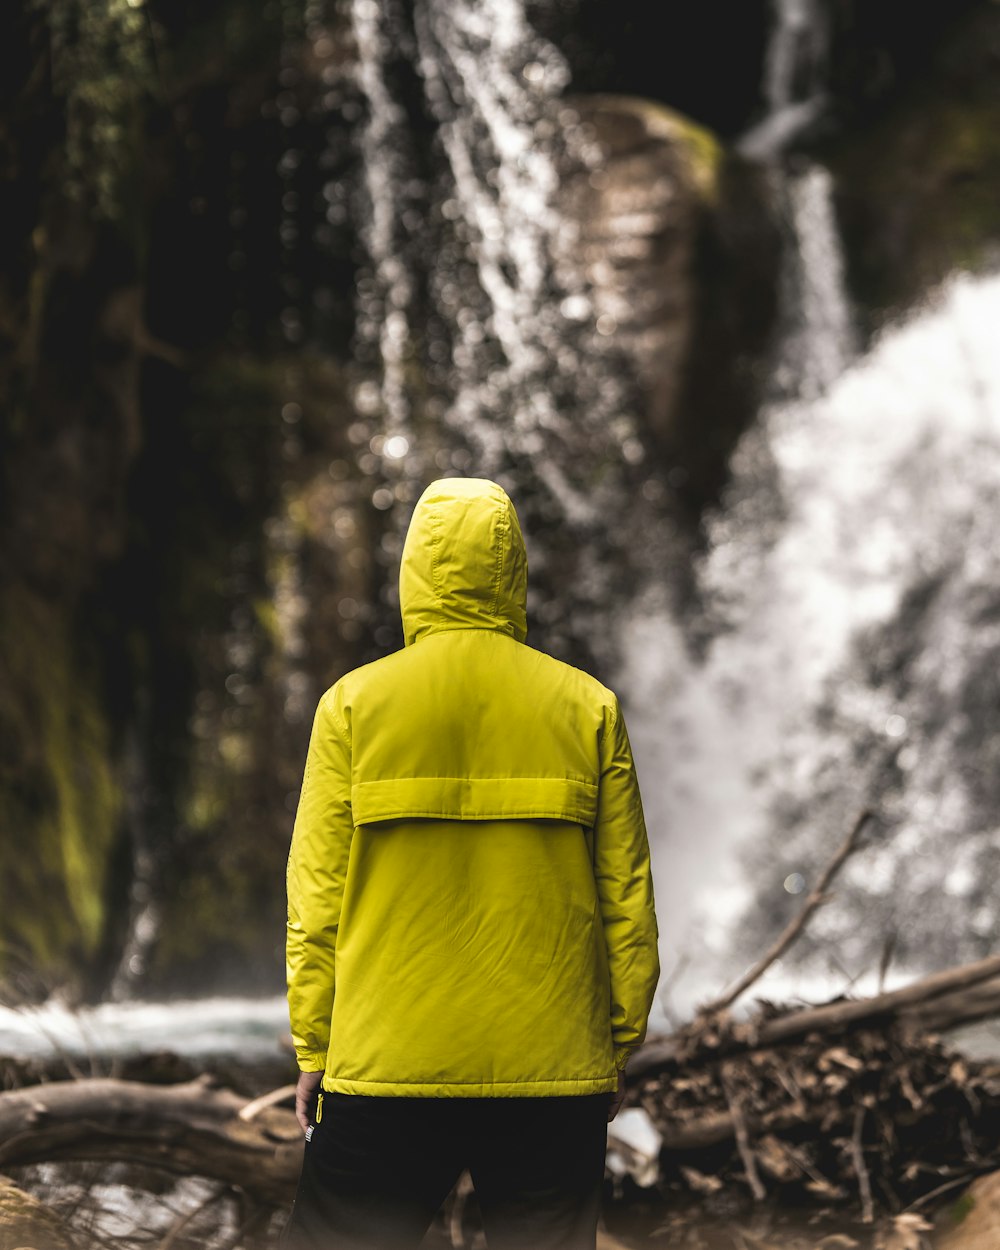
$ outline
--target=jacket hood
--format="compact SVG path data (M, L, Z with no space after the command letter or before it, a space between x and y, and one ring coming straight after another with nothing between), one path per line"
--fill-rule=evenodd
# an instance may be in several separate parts
M454 629L480 628L508 634L522 643L526 636L527 561L523 539L514 506L504 490L493 481L477 478L443 478L431 483L418 500L409 524L402 554L399 581L399 599L406 646L429 633Z

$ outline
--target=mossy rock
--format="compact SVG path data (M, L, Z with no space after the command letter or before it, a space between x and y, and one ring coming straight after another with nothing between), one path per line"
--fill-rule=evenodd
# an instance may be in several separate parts
M21 1189L8 1177L0 1175L0 1250L84 1250L84 1244L73 1237L63 1219L38 1199Z
M707 203L713 202L717 194L719 173L726 153L713 132L681 113L653 100L634 96L596 94L589 96L570 97L570 102L579 110L586 121L597 124L602 145L612 160L636 149L653 145L665 145L678 156L677 175L684 175L685 189Z
M935 1241L936 1250L994 1250L1000 1242L1000 1171L977 1178L955 1201L942 1211L936 1223L938 1236Z

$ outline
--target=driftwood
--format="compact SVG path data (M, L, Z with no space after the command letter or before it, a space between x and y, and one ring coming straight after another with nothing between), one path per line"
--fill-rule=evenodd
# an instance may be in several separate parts
M782 1045L807 1042L819 1053L841 1044L835 1053L844 1054L852 1029L861 1037L866 1029L897 1037L897 1044L923 1049L926 1034L1000 1013L1000 956L929 976L889 993L866 999L838 1001L765 1019L732 1025L716 1020L715 1027L700 1036L692 1030L648 1044L637 1052L627 1068L627 1083L634 1091L649 1077L683 1080L692 1069L712 1067L724 1059L743 1055L760 1066L769 1051L779 1056ZM701 1149L734 1137L738 1126L731 1112L718 1110L683 1124L668 1124L663 1128L664 1150L675 1152ZM756 1124L759 1130L774 1131L807 1121L811 1116L800 1102L792 1100L787 1107L771 1111Z
M112 1079L88 1079L58 1082L0 1093L0 1169L33 1163L78 1160L121 1160L146 1164L180 1175L200 1175L240 1188L262 1203L278 1206L291 1202L302 1161L303 1136L292 1111L256 1100L257 1106L219 1086L209 1077L165 1087Z
M936 1038L890 1022L882 1027L852 1026L837 1033L814 1032L800 1040L717 1058L711 1046L679 1065L672 1063L637 1080L629 1099L644 1108L661 1134L658 1188L669 1212L670 1195L743 1194L753 1207L777 1198L781 1207L804 1207L856 1221L855 1237L881 1217L926 1211L983 1172L1000 1171L1000 1146L995 1127L1000 1117L1000 1065L967 1061Z
M712 1049L717 1056L765 1048L806 1037L811 1033L834 1033L845 1028L869 1026L894 1020L915 1030L940 1031L1000 1014L1000 956L991 956L980 961L928 975L895 990L867 998L843 999L735 1024L723 1012L713 1017L702 1012L694 1025L668 1037L652 1040L637 1050L629 1063L626 1074L628 1081L636 1081L646 1073L688 1057L694 1043Z

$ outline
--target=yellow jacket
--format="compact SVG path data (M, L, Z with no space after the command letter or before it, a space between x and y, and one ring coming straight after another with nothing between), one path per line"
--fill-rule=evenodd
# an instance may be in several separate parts
M301 1070L324 1071L325 1090L374 1095L477 1096L584 1094L612 1090L631 1050L642 1040L658 976L657 933L646 830L626 729L615 694L584 673L525 645L526 558L516 513L501 487L482 479L443 479L429 486L415 507L399 572L405 648L346 674L322 696L316 712L288 861L287 979L292 1036Z

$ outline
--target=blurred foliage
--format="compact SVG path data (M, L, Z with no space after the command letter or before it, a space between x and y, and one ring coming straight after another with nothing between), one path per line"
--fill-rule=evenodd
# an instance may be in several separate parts
M153 69L149 27L143 0L28 0L28 12L40 14L45 21L52 90L64 103L65 148L62 192L70 201L87 202L97 217L122 220L135 208L137 170L123 154L135 154L142 143L146 91Z
M36 964L57 981L99 954L106 920L104 912L108 858L119 829L121 798L114 773L104 699L93 658L82 654L71 623L46 612L35 596L8 587L0 608L0 626L4 655L0 693L0 736L8 746L0 759L0 821L9 848L4 858L4 965L24 975Z
M957 267L975 271L997 259L996 187L1000 184L1000 78L995 71L1000 52L1000 12L995 4L977 5L928 56L924 76L904 84L884 111L867 121L863 129L847 133L822 151L837 177L837 207L844 234L851 288L863 317L863 328L871 331L919 299Z

